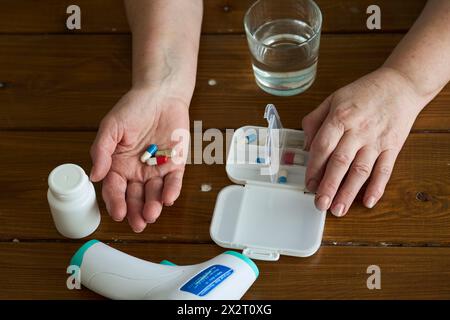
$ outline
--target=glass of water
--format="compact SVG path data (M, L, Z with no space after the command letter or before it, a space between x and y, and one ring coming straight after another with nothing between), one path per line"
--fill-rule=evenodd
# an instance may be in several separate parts
M254 73L258 86L268 93L279 96L290 96L303 92L311 86L315 78L318 58L322 20L322 14L316 3L311 0L258 0L248 10L244 18L244 25L251 54Z

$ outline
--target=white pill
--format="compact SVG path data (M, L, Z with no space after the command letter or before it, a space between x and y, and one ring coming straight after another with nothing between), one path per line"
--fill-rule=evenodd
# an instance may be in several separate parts
M147 165L148 165L152 166L157 165L157 159L153 157L149 158L146 161Z
M175 157L176 155L176 150L174 149L167 149L165 150L158 150L155 154L156 156L160 156Z
M149 159L152 157L151 153L150 153L147 151L145 151L140 158L140 160L143 164L144 163Z
M212 190L212 188L211 184L203 183L205 184L201 184L201 191L204 192L208 192Z

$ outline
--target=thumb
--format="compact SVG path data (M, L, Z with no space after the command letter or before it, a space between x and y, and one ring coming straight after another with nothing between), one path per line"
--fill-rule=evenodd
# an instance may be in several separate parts
M101 122L96 138L91 147L90 153L92 161L93 166L90 173L90 180L94 182L98 182L104 178L110 170L112 161L112 155L116 148L118 141L117 126L110 120L105 120Z

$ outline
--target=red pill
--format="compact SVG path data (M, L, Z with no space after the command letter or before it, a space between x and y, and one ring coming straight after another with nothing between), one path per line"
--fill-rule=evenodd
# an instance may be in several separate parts
M169 158L166 156L158 156L150 158L146 161L147 164L152 166L157 165L161 165L167 162Z
M304 165L305 160L303 154L298 153L290 151L286 151L283 155L283 164L290 165Z

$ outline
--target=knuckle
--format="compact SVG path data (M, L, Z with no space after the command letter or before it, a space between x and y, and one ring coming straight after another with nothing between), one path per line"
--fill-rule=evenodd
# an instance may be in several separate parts
M361 177L367 178L370 175L371 171L371 166L368 165L368 164L361 162L356 162L352 165L351 169L351 173L352 173Z
M399 145L400 147L401 140L399 136L396 132L391 132L383 136L383 146L386 148L397 148Z
M335 194L338 188L339 184L334 182L335 181L331 181L325 180L327 181L324 181L321 187L321 191L323 191L324 192L319 192L317 193L324 194Z
M331 155L330 160L331 161L333 165L337 165L339 166L346 167L350 165L351 161L350 157L347 154L339 152L336 152Z
M336 118L332 120L333 125L338 129L338 131L342 133L343 134L346 130L346 121L343 119Z
M364 118L359 120L358 128L359 132L367 132L373 127L372 123L372 119Z
M340 104L334 109L333 114L334 118L338 121L340 122L344 122L348 119L350 118L350 117L353 113L353 107L352 105L344 104Z
M378 167L377 172L379 174L385 177L389 177L390 176L392 171L392 167L387 165L382 165Z
M331 148L332 148L330 140L325 138L321 138L314 141L311 147L311 150L316 151L319 153L326 153L331 152Z
M346 188L345 189L341 189L339 192L339 197L341 198L346 202L350 201L356 197L356 191Z

